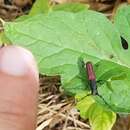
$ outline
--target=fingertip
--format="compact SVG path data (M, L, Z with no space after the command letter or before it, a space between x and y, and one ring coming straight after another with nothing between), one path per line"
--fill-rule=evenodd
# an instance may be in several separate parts
M36 117L37 108L38 92L39 84L38 79L38 72L36 63L32 54L27 50L23 48L16 46L7 46L0 49L0 118L0 129L2 129L6 130L9 128L12 130L33 130L35 129Z
M33 72L36 78L38 79L38 71L36 63L33 56L31 52L21 47L17 46L9 45L11 46L8 46L1 48L0 53L0 70L5 73L10 74L8 75L20 76L27 75L25 74L29 72L27 71L29 71Z

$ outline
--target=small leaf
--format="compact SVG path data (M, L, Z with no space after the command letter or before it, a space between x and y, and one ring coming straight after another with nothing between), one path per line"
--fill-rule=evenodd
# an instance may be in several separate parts
M88 119L89 118L88 113L88 111L93 103L95 103L94 99L90 96L88 96L84 95L87 97L82 97L76 105L76 107L80 112L80 116L84 119ZM81 95L83 96L82 92ZM78 96L80 95L75 95Z
M36 0L35 3L34 3L32 8L29 14L31 16L41 13L48 13L49 9L50 9L49 2L51 0Z
M15 19L16 22L22 21L27 19L35 15L43 13L44 15L44 13L48 13L50 11L63 11L72 12L76 12L74 13L79 12L85 10L86 10L90 7L89 6L84 4L78 3L67 3L55 5L50 5L50 0L36 0L36 1L33 6L29 14L30 15L23 15Z
M6 36L4 32L1 32L0 35L0 44L4 44L2 43L7 44L11 44L11 42Z
M110 111L107 109L96 103L94 103L94 105L93 103L89 109L88 114L89 112L89 120L91 127L92 125L92 130L111 130L112 127L116 120L116 114L114 112Z
M78 3L66 3L62 4L59 4L52 7L52 10L55 11L61 11L74 12L75 13L81 11L86 10L90 7L89 6L84 4Z
M112 127L116 120L116 114L108 109L105 109L107 108L100 105L95 102L92 96L86 96L86 97L82 99L82 96L81 99L77 104L76 107L80 112L80 116L84 119L89 119L90 125L92 126L92 130L111 130ZM77 96L79 96L78 94Z

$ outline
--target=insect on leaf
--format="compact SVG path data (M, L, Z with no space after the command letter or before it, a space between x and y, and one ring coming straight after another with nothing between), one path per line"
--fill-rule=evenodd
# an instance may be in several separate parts
M67 94L74 95L85 91L86 93L90 91L85 68L85 63L89 61L93 63L96 76L97 80L106 81L110 79L111 77L120 75L120 73L126 73L126 79L112 81L111 83L113 92L111 92L104 81L103 84L99 84L98 89L99 93L105 100L109 105L111 110L117 112L126 113L130 113L130 81L129 83L130 75L130 63L129 56L130 58L129 48L126 50L122 47L120 35L116 28L103 14L88 10L89 11L81 11L77 13L58 11L50 12L46 14L42 14L34 16L26 20L19 22L11 22L5 24L5 33L9 40L16 45L20 45L28 49L33 53L37 60L39 68L40 73L48 75L60 75L61 79L62 87ZM95 101L102 105L106 105L102 100L98 100L98 98L94 97ZM120 104L123 103L123 105Z

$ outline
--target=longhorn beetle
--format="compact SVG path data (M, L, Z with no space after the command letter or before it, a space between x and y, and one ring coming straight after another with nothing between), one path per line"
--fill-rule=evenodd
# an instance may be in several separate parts
M102 96L98 94L98 92L96 82L96 78L93 67L92 63L90 61L86 63L86 67L88 79L90 83L91 94L93 95L97 95L101 97ZM128 49L128 42L121 36L120 35L122 46L124 49Z
M96 77L94 72L93 67L91 62L87 62L86 65L87 74L90 85L91 93L93 95L98 95L97 87L96 82Z
M111 109L111 107L106 101L103 97L103 96L98 93L96 81L96 77L93 67L92 63L90 61L86 63L87 78L88 78L90 86L91 92L91 96L92 95L97 96L99 96L110 109ZM127 50L128 48L128 42L121 36L120 35L121 41L121 42L123 49ZM89 96L90 94L88 95L86 96Z
M107 101L102 97L103 96L99 94L97 89L96 78L92 63L90 61L86 63L86 71L87 71L87 77L89 81L89 84L90 84L90 89L91 89L91 95L93 95L93 96L99 96L104 102L111 109L111 106L107 103ZM90 94L88 95L87 96L89 96ZM85 97L86 97L86 96Z

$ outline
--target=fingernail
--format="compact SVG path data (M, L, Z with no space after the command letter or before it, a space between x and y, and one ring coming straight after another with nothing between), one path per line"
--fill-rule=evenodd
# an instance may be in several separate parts
M36 64L33 56L29 51L23 48L16 46L7 46L0 49L0 71L1 71L7 74L17 76L21 76L25 75L29 70L34 71L35 75L38 75Z

